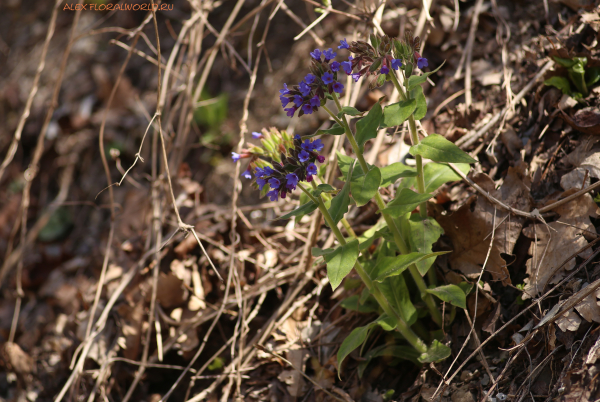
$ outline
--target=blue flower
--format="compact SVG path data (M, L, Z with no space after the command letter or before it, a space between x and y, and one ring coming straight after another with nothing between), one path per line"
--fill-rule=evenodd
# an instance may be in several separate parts
M319 49L315 49L314 51L309 54L315 59L318 60L320 60L321 56L321 51Z
M266 174L265 170L259 167L256 167L254 174L255 174L255 177L260 178L261 178L266 175Z
M283 109L288 113L286 113L288 117L293 117L294 114L297 109L296 107L289 107L291 108Z
M267 176L270 176L274 174L275 172L271 167L267 166L263 169L264 173L263 178L265 174Z
M310 105L314 107L319 107L321 103L319 98L316 94L314 97L310 99Z
M249 170L244 171L241 175L242 176L247 179L252 179L251 171Z
M299 89L303 96L308 96L309 92L310 94L311 89L310 87L306 82L302 81L299 85Z
M268 192L267 195L269 197L270 201L277 201L278 199L278 190L272 190Z
M333 87L334 92L338 93L342 93L343 89L344 89L344 85L339 82L335 81L337 82L334 82Z
M252 137L255 139L259 139L263 138L263 137L262 133L258 132L252 132Z
M339 71L340 65L340 63L336 61L335 61L330 64L331 71L335 72Z
M423 69L423 67L428 67L428 62L426 58L421 57L417 59L417 66L419 69Z
M361 77L360 73L354 73L356 74L352 74L352 78L353 78L355 82L359 82L358 81Z
M232 156L232 160L235 162L239 161L241 157L241 155L235 152L231 152Z
M280 186L280 181L276 178L270 178L268 181L269 184L272 189L278 189Z
M333 82L333 74L330 72L325 72L322 77L322 79L325 84L329 84Z
M304 113L305 114L312 114L313 110L311 105L309 104L304 104L302 108L302 110Z
M310 140L306 139L301 145L301 148L309 152L313 150L313 146Z
M324 148L324 144L323 144L321 139L318 139L311 143L312 149L313 150L319 152Z
M339 48L337 49L349 49L349 46L346 40L346 38L345 38L340 41L341 45L337 47Z
M397 70L403 65L401 59L392 59L392 68L395 70Z
M341 63L341 66L346 74L348 75L352 74L352 65L351 61L345 61Z
M388 74L389 72L389 68L385 65L383 65L380 70L381 74Z
M293 99L293 101L296 106L296 107L300 107L303 104L304 100L300 95L295 95Z
M310 73L305 77L304 81L308 84L312 84L315 81L316 77L312 74Z
M256 183L257 183L259 187L259 191L263 191L262 190L264 186L267 182L265 179L259 178L257 180L256 178Z
M294 140L301 140L301 136L297 134L294 136Z
M310 163L307 168L306 170L307 174L312 175L316 175L317 173L317 168L315 164L314 163Z
M290 173L286 175L286 178L287 182L286 186L288 189L293 190L295 189L297 185L299 180L297 175L294 173Z
M290 101L291 100L283 95L280 95L280 100L282 104L282 107L285 108Z
M330 47L329 49L323 52L323 54L325 57L325 61L328 61L335 58L337 54L337 53L332 50Z
M299 160L303 163L309 160L310 159L310 155L307 151L303 149L298 155Z
M280 93L283 95L285 95L289 93L289 90L286 83L284 83L284 88L280 90Z

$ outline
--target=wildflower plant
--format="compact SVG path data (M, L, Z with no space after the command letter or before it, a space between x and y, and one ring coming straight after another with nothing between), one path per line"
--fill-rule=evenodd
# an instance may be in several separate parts
M310 114L322 107L335 122L331 128L303 138L272 129L252 136L261 141L261 146L253 146L233 156L234 161L249 157L250 162L244 176L253 179L258 189L272 200L283 198L296 189L303 191L305 203L281 218L298 217L319 210L338 241L337 248L324 249L312 248L313 257L323 257L327 265L327 275L334 290L354 268L364 285L363 292L344 300L343 307L363 312L379 312L379 318L366 326L355 328L343 342L338 352L339 372L346 356L364 343L375 326L398 333L399 342L409 344L378 348L371 351L359 368L359 373L363 372L371 357L391 354L421 363L443 360L450 355L450 349L440 341L443 331L426 329L428 324L440 328L453 320L456 307L466 308L466 297L472 286L467 283L438 286L436 275L432 267L436 257L446 252L432 252L432 246L443 232L439 224L427 214L427 201L433 197L433 192L444 183L461 179L447 164L454 163L466 174L475 160L439 134L430 134L419 140L416 122L425 116L428 107L421 86L434 71L422 72L430 64L420 53L420 41L409 33L402 40L376 35L370 35L370 42L341 40L338 51L316 49L310 53L311 61L310 71L297 86L285 86L280 91L280 101L288 116ZM402 125L407 120L412 142L410 153L415 157L416 168L398 162L382 168L367 164L363 155L365 143L376 137L378 129ZM338 97L344 90L344 74L354 80L367 79L371 89L391 81L401 97L399 102L382 107L381 99L365 114L352 107L342 107ZM322 140L313 137L328 135L344 135L352 147L354 157L338 153L337 158L344 185L338 190L321 180L319 166L326 159L320 153L324 147ZM351 203L361 206L375 201L381 218L372 228L357 236L344 217ZM380 193L380 188L391 187L396 189L394 198L387 204ZM450 315L444 321L440 312L442 301L451 304ZM347 59L338 62L338 53L348 52ZM337 225L341 222L349 236L345 238ZM338 112L332 111L327 104L328 100L334 103ZM349 123L350 119L356 119L355 131ZM423 157L432 160L424 166ZM427 324L426 315L433 322Z

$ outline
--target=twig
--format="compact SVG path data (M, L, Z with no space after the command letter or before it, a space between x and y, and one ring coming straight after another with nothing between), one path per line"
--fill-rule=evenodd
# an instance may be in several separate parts
M470 109L472 102L471 85L472 87L472 72L471 68L473 48L475 40L475 36L477 29L479 21L479 16L482 8L483 0L477 0L475 6L472 17L470 29L466 47L465 77L465 101L467 110L471 110Z

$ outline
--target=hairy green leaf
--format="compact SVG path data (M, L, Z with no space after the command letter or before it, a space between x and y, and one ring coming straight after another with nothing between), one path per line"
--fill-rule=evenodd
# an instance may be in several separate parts
M325 260L327 263L327 274L333 290L337 288L352 269L358 257L359 252L358 247L358 241L356 239L348 243L341 245L332 252L324 255Z
M416 308L414 306L410 298L410 293L402 274L388 278L377 286L393 309L400 313L401 318L410 326L415 323L418 317Z
M395 218L397 218L410 212L416 208L420 203L429 200L432 196L432 194L423 194L417 193L409 189L403 188L394 200L388 204L386 208L382 211L388 214Z
M278 218L279 219L288 219L295 216L300 217L312 212L317 208L317 204L315 204L312 200L290 212Z
M423 90L422 86L419 85L410 91L411 93L411 97L416 100L416 108L413 115L415 120L420 120L424 118L427 112L427 102Z
M449 141L439 134L432 134L423 139L420 143L411 147L408 151L413 155L419 155L437 162L468 163L478 162L453 143Z
M347 212L350 201L350 195L349 197L350 187L350 180L352 176L353 168L352 165L348 172L347 178L345 183L341 191L332 199L330 209L329 207L329 212L335 224L337 224Z
M368 114L368 115L359 120L356 124L356 140L361 150L363 149L364 145L367 141L376 137L377 136L377 132L382 115L382 109L381 105L378 101L371 109Z
M348 106L344 106L337 116L340 118L345 114L347 115L354 116L360 115L361 113L359 110L353 107Z
M441 343L437 340L434 340L426 352L420 355L419 360L422 363L428 363L440 361L445 359L451 355L451 349Z
M434 295L443 301L447 302L453 305L461 308L466 310L466 296L464 291L460 287L456 285L451 284L447 285L439 286L435 288L425 290L429 293Z
M400 255L393 257L384 257L381 262L379 262L373 271L373 279L378 282L383 282L387 277L399 275L411 265L424 259L448 253L448 251L441 251L443 252L427 253L413 252L408 254Z
M352 179L351 184L351 189L352 195L358 207L366 204L374 197L378 190L381 182L381 172L377 167L373 167L367 174Z
M405 101L401 101L387 106L384 108L383 117L381 124L381 127L393 127L401 125L414 111L417 105L416 99L410 99Z
M399 178L408 177L416 177L417 175L416 169L408 166L400 162L397 162L384 167L379 169L381 173L381 187L386 187L390 185L395 183Z
M353 329L351 333L344 340L341 345L339 349L337 354L338 368L338 377L341 373L341 367L344 360L351 352L362 345L366 340L368 336L370 330L375 323L372 323L365 326Z
M409 238L409 243L412 251L426 254L432 252L432 246L444 232L441 226L433 218L429 217L424 220L417 214L414 214L407 222L411 235ZM435 255L417 262L416 263L417 268L422 276L425 275L435 260Z

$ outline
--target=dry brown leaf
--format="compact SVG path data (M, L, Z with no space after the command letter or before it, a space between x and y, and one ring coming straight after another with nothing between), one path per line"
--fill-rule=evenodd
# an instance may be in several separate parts
M528 276L525 280L526 285L521 298L526 299L533 297L542 292L547 285L556 283L565 276L565 270L571 270L575 265L575 260L571 259L558 272L557 269L567 258L586 246L588 242L582 234L591 233L596 234L595 229L588 216L597 216L597 207L588 193L554 210L561 216L557 221L547 224L536 224L523 230L524 235L534 240L531 245L529 252L532 257L526 263ZM591 250L587 250L579 254L583 259L591 255ZM562 196L570 195L575 189L562 193Z
M6 357L7 362L9 366L8 369L17 373L22 374L29 374L35 371L35 367L33 359L25 352L21 348L18 344L11 342L7 342L4 346L4 354Z
M597 303L597 299L595 294L591 294L574 307L578 313L588 322L600 322L600 308ZM582 286L582 292L589 284L587 283ZM577 294L573 296L574 298Z
M579 326L581 323L581 319L577 313L575 313L573 309L571 309L555 321L556 323L563 332L570 331L574 332L578 330Z
M486 271L490 272L495 280L501 281L505 285L511 283L505 260L501 257L501 253L511 254L522 227L523 223L522 219L512 216L507 217L507 212L490 204L485 198L473 196L460 209L450 216L444 216L437 213L436 219L453 242L453 253L450 254L449 261L452 268L459 270L469 277L474 278L478 277L487 255L490 243L494 213L496 214L496 227L494 243L486 267ZM474 181L496 198L515 208L527 211L531 209L532 202L530 197L527 178L521 179L519 169L510 167L501 189L496 190L494 182L486 174L479 174L474 177ZM498 225L506 216L506 220L502 224Z

